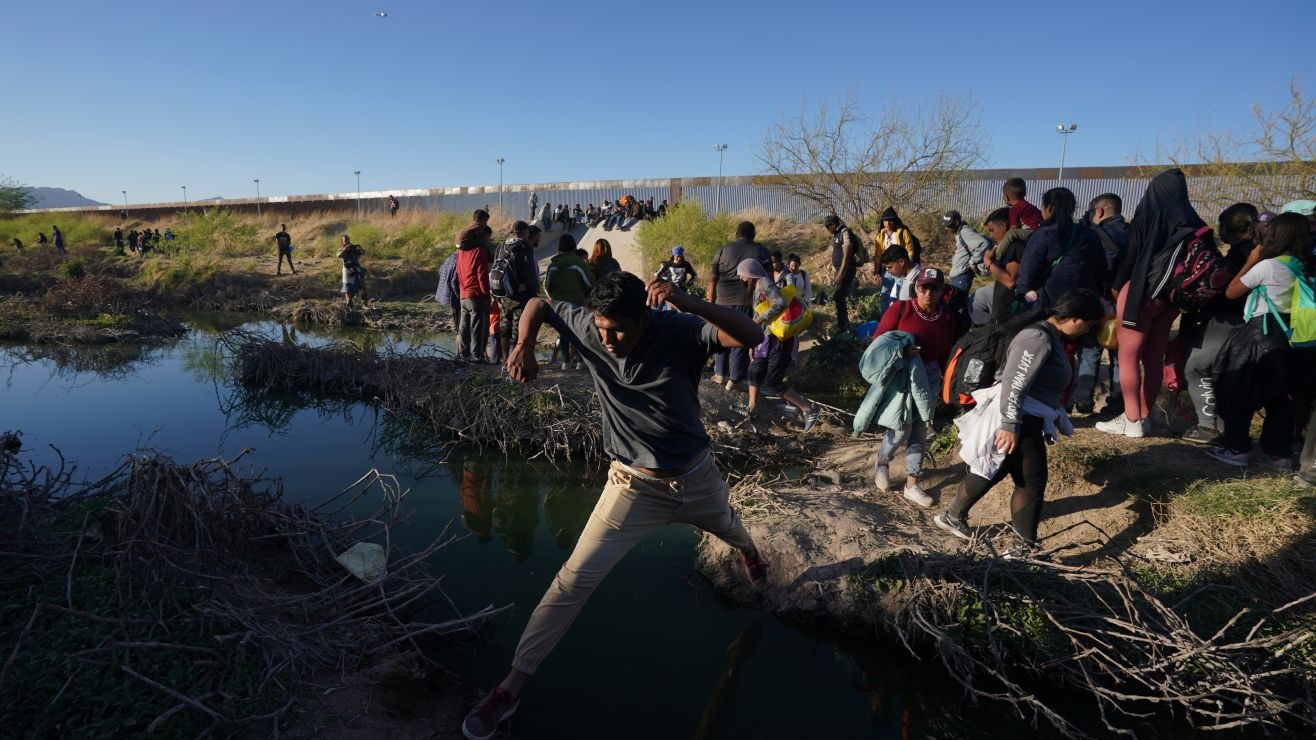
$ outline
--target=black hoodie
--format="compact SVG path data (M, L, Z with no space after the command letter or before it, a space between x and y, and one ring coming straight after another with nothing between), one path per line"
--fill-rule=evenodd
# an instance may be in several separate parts
M1180 244L1205 224L1195 211L1189 199L1185 177L1181 170L1174 168L1158 174L1151 182L1139 203L1131 225L1130 243L1116 273L1113 286L1117 291L1128 283L1128 293L1121 318L1123 327L1139 330L1141 310L1145 302L1157 298L1173 268L1173 259Z

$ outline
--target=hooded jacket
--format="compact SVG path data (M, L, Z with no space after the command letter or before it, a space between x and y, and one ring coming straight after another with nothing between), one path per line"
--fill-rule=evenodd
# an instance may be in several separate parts
M1104 275L1108 274L1104 251L1098 238L1091 228L1077 224L1072 225L1071 236L1061 237L1056 223L1052 222L1033 232L1025 246L1015 290L1019 297L1030 291L1036 291L1038 295L1034 308L1046 308L1055 304L1059 299L1073 290L1082 289L1098 290Z
M593 284L593 275L588 263L573 252L559 252L551 260L545 274L544 289L549 298L555 301L563 301L579 305L585 304Z
M1184 174L1177 167L1160 173L1152 180L1138 205L1132 224L1130 241L1111 286L1119 291L1127 284L1128 290L1121 322L1126 328L1140 330L1141 311L1145 303L1158 297L1164 289L1180 247L1184 241L1205 224L1190 203Z

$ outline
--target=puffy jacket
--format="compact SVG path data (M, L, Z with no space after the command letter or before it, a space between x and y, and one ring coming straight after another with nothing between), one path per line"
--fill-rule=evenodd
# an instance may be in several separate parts
M874 340L860 360L860 372L871 385L855 417L852 429L856 435L866 430L875 418L878 426L889 429L905 429L916 415L926 422L931 420L935 407L934 396L923 362L917 359L909 360L904 357L904 349L914 344L914 337L906 332L891 331Z

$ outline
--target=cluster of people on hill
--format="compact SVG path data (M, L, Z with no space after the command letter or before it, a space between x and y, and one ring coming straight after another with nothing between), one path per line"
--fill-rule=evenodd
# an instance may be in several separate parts
M574 205L544 203L542 213L539 206L537 193L532 192L529 199L530 213L529 223L539 224L544 231L552 231L556 228L567 230L578 225L588 225L591 229L602 224L608 232L614 228L628 229L633 224L642 220L652 220L664 216L669 208L666 199L655 207L653 198L641 201L629 195L622 196L615 202L606 199L601 207L589 202L583 210L578 202Z
M53 244L53 246L59 255L64 256L68 254L64 235L57 225L52 225L51 230L51 236L48 238L44 232L38 232L36 239L37 246L43 248L49 244ZM11 244L17 252L22 252L24 245L20 238L16 237L12 237Z
M153 230L148 228L138 229L134 227L125 233L121 227L116 227L112 235L115 256L123 256L125 252L125 247L139 257L143 257L153 249L158 248L161 241L172 242L176 237L171 228L166 228L163 235L157 227Z

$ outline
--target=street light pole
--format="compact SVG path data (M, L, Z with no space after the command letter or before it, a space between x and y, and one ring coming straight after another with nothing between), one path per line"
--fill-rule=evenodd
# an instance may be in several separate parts
M125 190L121 190L122 195L123 193L124 201L124 210L126 214L128 203L126 192L128 192Z
M723 159L723 155L728 146L728 144L714 144L715 149L719 154L719 158L718 179L715 192L715 213L720 213L720 193L722 185Z
M1067 150L1068 135L1077 131L1077 124L1071 122L1067 127L1062 124L1057 124L1056 129L1057 133L1062 135L1062 153L1058 175L1058 181L1063 183L1063 179L1064 167Z
M185 213L187 213L188 208L187 189L187 185L183 185L179 187L181 187L184 199L185 209Z
M361 170L354 170L354 174L356 177L356 193L357 217L361 219L361 207L360 184L360 178Z
M256 187L256 196L257 201L256 203L257 211L258 219L261 214L260 197L259 178L255 178L253 181Z
M499 210L503 212L504 206L504 198L503 194L504 190L503 181L503 169L505 162L505 158L499 157L496 161L499 167Z

